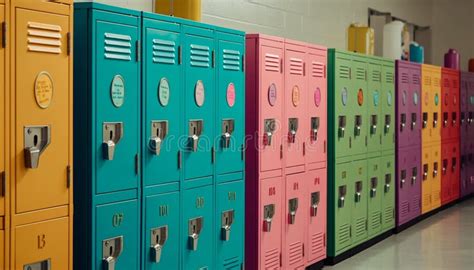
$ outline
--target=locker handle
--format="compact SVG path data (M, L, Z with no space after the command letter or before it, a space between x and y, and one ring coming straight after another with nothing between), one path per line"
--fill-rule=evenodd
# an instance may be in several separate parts
M151 230L151 260L155 263L159 263L161 260L162 251L165 244L168 239L168 226L166 225L161 227L157 228Z
M38 168L41 155L51 142L51 126L47 125L42 126L28 126L24 127L24 149L25 163L25 167L33 169Z
M25 270L51 270L51 259L47 259L42 261L29 264L24 265L23 268Z
M234 127L235 123L234 119L223 119L222 122L221 130L222 134L221 136L222 140L222 148L228 148L230 147L231 137L234 131Z
M102 241L103 270L115 270L115 266L117 261L123 250L124 243L123 240L123 236L107 239Z
M150 138L148 143L148 147L150 151L153 155L159 156L161 151L161 146L164 140L168 133L168 121L152 121L151 124L151 131Z
M234 210L227 210L229 211L224 211L221 216L221 240L224 241L229 241L230 239L231 228L234 221L234 214L235 214Z
M0 193L0 197L4 197L6 192L6 174L4 171L0 173L1 188Z
M114 158L115 150L117 145L123 137L124 130L124 126L122 122L104 122L103 125L103 141L102 145L103 151L103 158L106 160L113 160Z

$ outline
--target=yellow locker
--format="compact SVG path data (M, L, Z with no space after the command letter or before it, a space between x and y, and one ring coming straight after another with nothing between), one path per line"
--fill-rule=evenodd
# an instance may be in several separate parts
M431 175L432 169L432 164L431 149L427 147L423 147L422 150L422 214L429 212L432 208L432 173Z
M441 108L440 100L441 102L441 68L434 66L424 64L422 67L422 75L423 79L422 90L422 95L423 99L422 106L422 137L423 145L432 144L432 143L441 141L441 130L440 126Z
M433 210L440 207L441 205L441 145L438 143L430 147L432 166L433 167L432 174L431 192L432 202L431 209Z

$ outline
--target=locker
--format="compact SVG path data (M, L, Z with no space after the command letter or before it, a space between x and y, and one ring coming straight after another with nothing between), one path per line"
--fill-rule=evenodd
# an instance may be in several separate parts
M433 209L435 209L441 206L441 171L442 167L441 158L441 147L442 146L438 145L436 146L432 146L430 152L431 150L432 162L432 196L431 194L432 201L432 205Z
M316 46L310 44L308 50L306 57L308 65L308 84L307 97L308 105L306 122L309 127L309 133L303 136L306 140L306 154L305 156L307 164L313 164L317 162L326 162L327 156L327 49L322 47Z
M354 99L349 101L352 108L353 115L348 118L352 117L354 122L352 146L352 152L349 153L356 155L367 153L368 123L369 123L367 114L368 110L368 101L365 99L368 94L368 69L367 58L355 55L352 57L353 71L352 83Z
M326 234L327 208L327 196L326 192L327 188L326 168L314 170L307 172L305 183L306 183L305 188L306 204L310 211L305 211L307 224L305 227L306 242L305 240L305 250L307 265L310 265L325 258L326 256Z
M377 235L381 232L382 226L382 200L384 189L384 180L383 176L384 166L385 165L383 161L380 157L376 157L367 160L368 165L367 169L368 177L368 184L365 188L368 199L368 237L370 238Z
M8 78L7 69L8 71L8 65L6 61L8 59L7 44L2 44L0 47L0 107L1 105L0 114L0 149L2 149L0 152L0 181L3 187L9 188L9 183L7 179L9 179L9 175L6 170L9 166L7 163L7 158L9 149L6 147L10 144L7 141L9 129L8 128L7 114L8 108L7 99L7 92L8 86L7 82ZM4 225L0 227L0 267L7 269L7 265L5 259L6 242L5 241L5 227ZM9 213L6 206L6 196L10 196L3 192L0 195L0 219L5 223L10 222L5 220ZM4 1L0 1L0 24L4 25L7 21Z
M423 85L422 86L422 97L423 101L422 106L422 129L423 145L441 141L441 131L440 127L441 123L441 103L440 90L441 72L439 67L431 66L424 64L422 68Z
M350 184L353 186L353 193L351 198L351 194L349 194L349 199L353 199L354 201L352 209L352 216L351 223L353 239L352 244L356 245L363 242L367 240L368 234L368 195L366 187L368 186L367 160L352 161L352 168L349 174L352 179Z
M334 189L330 191L334 193L333 201L331 203L334 208L334 224L328 223L330 231L335 235L329 239L334 239L334 242L329 241L329 255L334 256L341 253L350 248L353 243L355 234L353 235L352 220L355 215L354 207L355 203L353 199L355 188L354 190L353 177L353 166L351 162L345 163L337 164L335 170L335 176ZM365 228L365 220L364 222L364 230Z
M451 159L451 150L452 152L451 145L448 143L443 143L441 146L441 153L442 151L441 158L442 167L441 172L441 200L443 206L451 201L451 191L452 179L451 181L452 174L450 169Z
M433 209L433 200L432 196L433 184L433 174L432 176L434 160L431 148L423 147L422 150L422 170L421 174L422 178L422 214L429 212Z
M412 220L421 214L421 178L422 174L421 157L421 150L420 146L415 146L410 148L400 149L397 154L397 168L396 179L398 183L393 183L397 185L397 226L400 226Z
M245 201L244 184L242 179L237 181L228 182L217 185L216 190L216 201L214 238L216 243L216 256L214 260L217 262L216 269L237 269L244 265L244 241L245 237L244 230Z
M381 217L382 229L382 233L395 227L395 190L396 186L395 173L395 157L392 155L386 155L381 157L381 163L380 161L382 184L381 192L382 198L382 210Z
M474 79L471 78L469 85L469 91L468 96L469 94L468 120L469 118L468 127L468 137L466 138L471 138L474 134ZM471 187L471 193L474 192L474 140L470 139L467 142L467 146L469 153L468 152L469 173L468 177L469 176Z
M386 91L382 85L382 68L383 70L382 61L378 58L368 58L368 99L367 103L368 111L368 140L367 147L369 153L376 153L380 154L382 147L383 122L384 120L382 116L382 107L385 101L382 97L382 92Z
M165 193L147 196L144 201L144 213L143 211L144 228L142 234L142 257L144 260L144 269L179 269L180 262L179 259L179 231L180 203L179 192L174 191Z
M460 146L460 153L461 157L460 164L461 168L460 169L460 196L464 197L470 194L470 181L467 170L468 170L468 151L467 142L469 137L468 132L468 117L469 99L468 95L470 79L470 73L466 72L461 72L460 75Z
M306 59L306 46L302 43L290 40L285 40L284 69L284 100L283 105L284 107L283 130L286 134L283 137L285 153L285 162L288 172L300 172L304 170L305 158L305 144L304 139L308 129L308 123L303 120L307 112L307 99L302 97L306 96L308 81L306 75L307 64Z
M209 185L201 187L182 191L181 219L180 226L181 233L180 235L181 239L180 243L182 256L181 260L181 265L182 269L214 269L213 238L213 233L214 215L213 210L214 204L213 187Z
M283 269L297 269L305 266L306 261L304 249L306 245L304 245L306 237L305 233L306 217L304 207L307 205L304 186L306 178L305 173L297 173L299 174L286 175L285 184L284 208L283 223Z
M395 102L395 65L393 61L387 60L382 60L383 64L382 75L382 82L381 103L382 107L381 124L383 125L380 130L382 135L381 139L382 147L382 151L384 151L384 154L393 153L395 149Z
M457 141L458 142L453 142L451 146L451 159L450 168L448 168L451 172L451 187L450 185L451 190L450 194L451 194L453 200L455 200L459 199L460 195L460 155L459 142Z
M441 103L441 113L442 117L441 120L442 124L441 133L442 141L444 142L447 140L451 139L451 114L450 116L451 108L451 102L454 101L454 97L452 97L453 87L449 69L445 68L442 68L442 72Z

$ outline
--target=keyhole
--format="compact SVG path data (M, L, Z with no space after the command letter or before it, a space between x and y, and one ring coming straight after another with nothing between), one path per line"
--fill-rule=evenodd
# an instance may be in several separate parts
M156 243L159 243L160 241L160 237L158 234L156 237Z
M196 136L197 132L197 128L195 125L193 128L193 134L195 134Z
M113 246L110 246L109 249L109 256L112 256L113 254Z
M33 140L33 142L34 146L37 146L38 142L38 135L34 135Z
M159 137L160 137L161 133L160 135L161 131L161 129L159 128L157 129L156 130L156 136Z
M196 231L196 225L193 225L193 233L197 232Z
M230 132L229 131L229 126L227 125L226 124L225 129L226 133Z
M111 141L113 138L113 130L110 130L109 135Z
M229 219L227 216L225 219L225 223L226 225L229 224Z

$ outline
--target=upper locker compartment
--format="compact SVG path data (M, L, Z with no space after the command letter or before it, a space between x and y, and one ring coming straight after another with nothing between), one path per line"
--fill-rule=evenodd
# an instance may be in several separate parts
M285 47L284 71L285 77L284 103L283 103L285 115L282 125L283 138L286 155L286 167L293 172L299 172L303 170L305 161L305 144L304 140L307 135L308 123L304 121L307 109L307 99L305 98L307 89L306 71L307 67L306 58L306 45L290 40L286 40Z
M452 95L451 96L452 83L450 74L449 69L443 68L442 69L441 92L441 136L443 141L449 139L450 139L451 127L450 122L451 116L450 114Z
M460 138L460 104L459 100L460 94L460 76L459 71L453 71L450 77L451 83L451 90L450 94L451 98L450 107L450 123L447 124L452 128L449 129L450 133L450 139L456 139Z
M92 110L96 113L92 117L95 127L94 149L96 158L96 193L104 193L134 188L138 187L138 173L137 162L139 150L139 132L140 128L139 121L140 74L139 57L137 50L139 43L139 18L134 16L127 16L93 9L92 14L94 21L96 43L94 45L95 72L92 76L93 98L95 106Z
M397 61L397 137L398 147L401 148L410 145L410 141L412 137L412 117L416 119L417 115L412 115L413 112L410 110L413 106L410 106L411 98L410 93L410 70L406 67L404 62Z
M16 140L12 145L15 156L15 192L16 212L21 213L69 204L69 193L72 137L71 130L72 109L71 73L70 36L71 38L70 10L53 3L38 3L33 10L23 7L15 6L12 29L16 30L11 32L12 40L12 66L13 78L11 95L14 99L12 104L13 136Z
M382 118L380 123L381 125L381 135L382 151L394 151L395 147L395 126L394 128L395 118L394 93L395 87L395 75L394 62L390 60L383 60L382 81L382 85L381 106L382 112L381 116Z
M370 100L368 88L368 69L367 58L355 55L353 55L352 89L351 90L353 98L349 101L349 103L353 110L353 114L349 117L353 119L354 123L352 130L348 130L350 135L352 135L352 149L351 153L355 155L364 154L367 152L367 136L369 123L367 113L368 104L366 98Z
M6 44L0 44L0 107L0 148L0 184L2 184L1 181L6 181L6 175L5 168L6 170L5 158L7 154L6 146L5 141L6 125L5 121L6 99L5 93L6 87L6 56ZM0 192L0 216L5 216L5 199L5 192ZM4 1L0 1L0 25L4 25L2 24L5 23L5 6L3 2ZM2 264L2 255L0 255L0 267ZM3 33L0 36L0 40L4 40ZM0 243L3 243L2 239L0 236Z
M421 145L422 120L421 107L421 87L422 89L421 69L420 65L414 64L413 68L410 71L410 90L407 99L410 109L410 115L411 116L407 115L409 126L410 141L410 145Z
M308 102L307 111L307 116L304 120L309 126L309 133L303 135L306 142L306 153L305 157L307 163L326 162L327 156L327 48L317 47L313 45L309 45L307 56L307 68L308 88L306 97Z
M283 105L284 95L283 72L283 63L284 53L282 40L268 40L260 37L259 59L260 73L259 83L259 119L255 120L259 122L258 126L259 130L258 137L259 141L258 145L260 160L260 171L262 172L281 169L283 156L282 147L282 138L284 132L283 127Z
M433 87L432 90L433 95L433 99L429 101L431 105L432 111L432 122L430 123L432 127L432 133L431 137L433 142L441 142L441 135L442 117L441 112L442 114L441 105L441 68L437 67L433 67L432 70Z
M381 149L382 138L383 130L383 126L384 120L382 116L382 92L386 90L382 88L382 62L377 58L369 58L368 65L368 88L367 95L368 119L368 147L368 152L375 152L379 153Z
M216 132L216 172L218 175L222 174L240 172L244 170L244 156L245 116L245 81L244 64L245 42L243 33L230 33L219 31L217 33L217 70L218 74L217 89L217 120L215 124Z
M143 171L144 183L147 186L179 181L179 174L180 168L178 162L179 148L176 140L182 136L182 110L181 97L183 97L181 71L182 59L181 52L182 48L179 24L167 21L159 20L155 16L144 13L143 28L144 35L143 40L143 59L144 63L143 76L143 122L144 128L142 153L144 157Z
M421 121L422 131L422 139L423 143L427 143L432 141L431 137L433 132L432 128L433 124L429 121L433 121L433 110L431 106L431 100L434 99L434 94L432 89L433 87L433 78L431 73L429 69L425 64L422 67L422 107L421 105L422 111L422 117Z
M183 43L184 43L183 53L185 69L184 92L185 107L184 136L185 141L180 144L184 146L183 152L184 168L184 176L186 180L204 177L211 177L213 172L214 152L213 148L215 121L214 113L215 105L215 70L216 58L215 54L214 31L208 28L199 28L187 25L183 25L184 37Z

